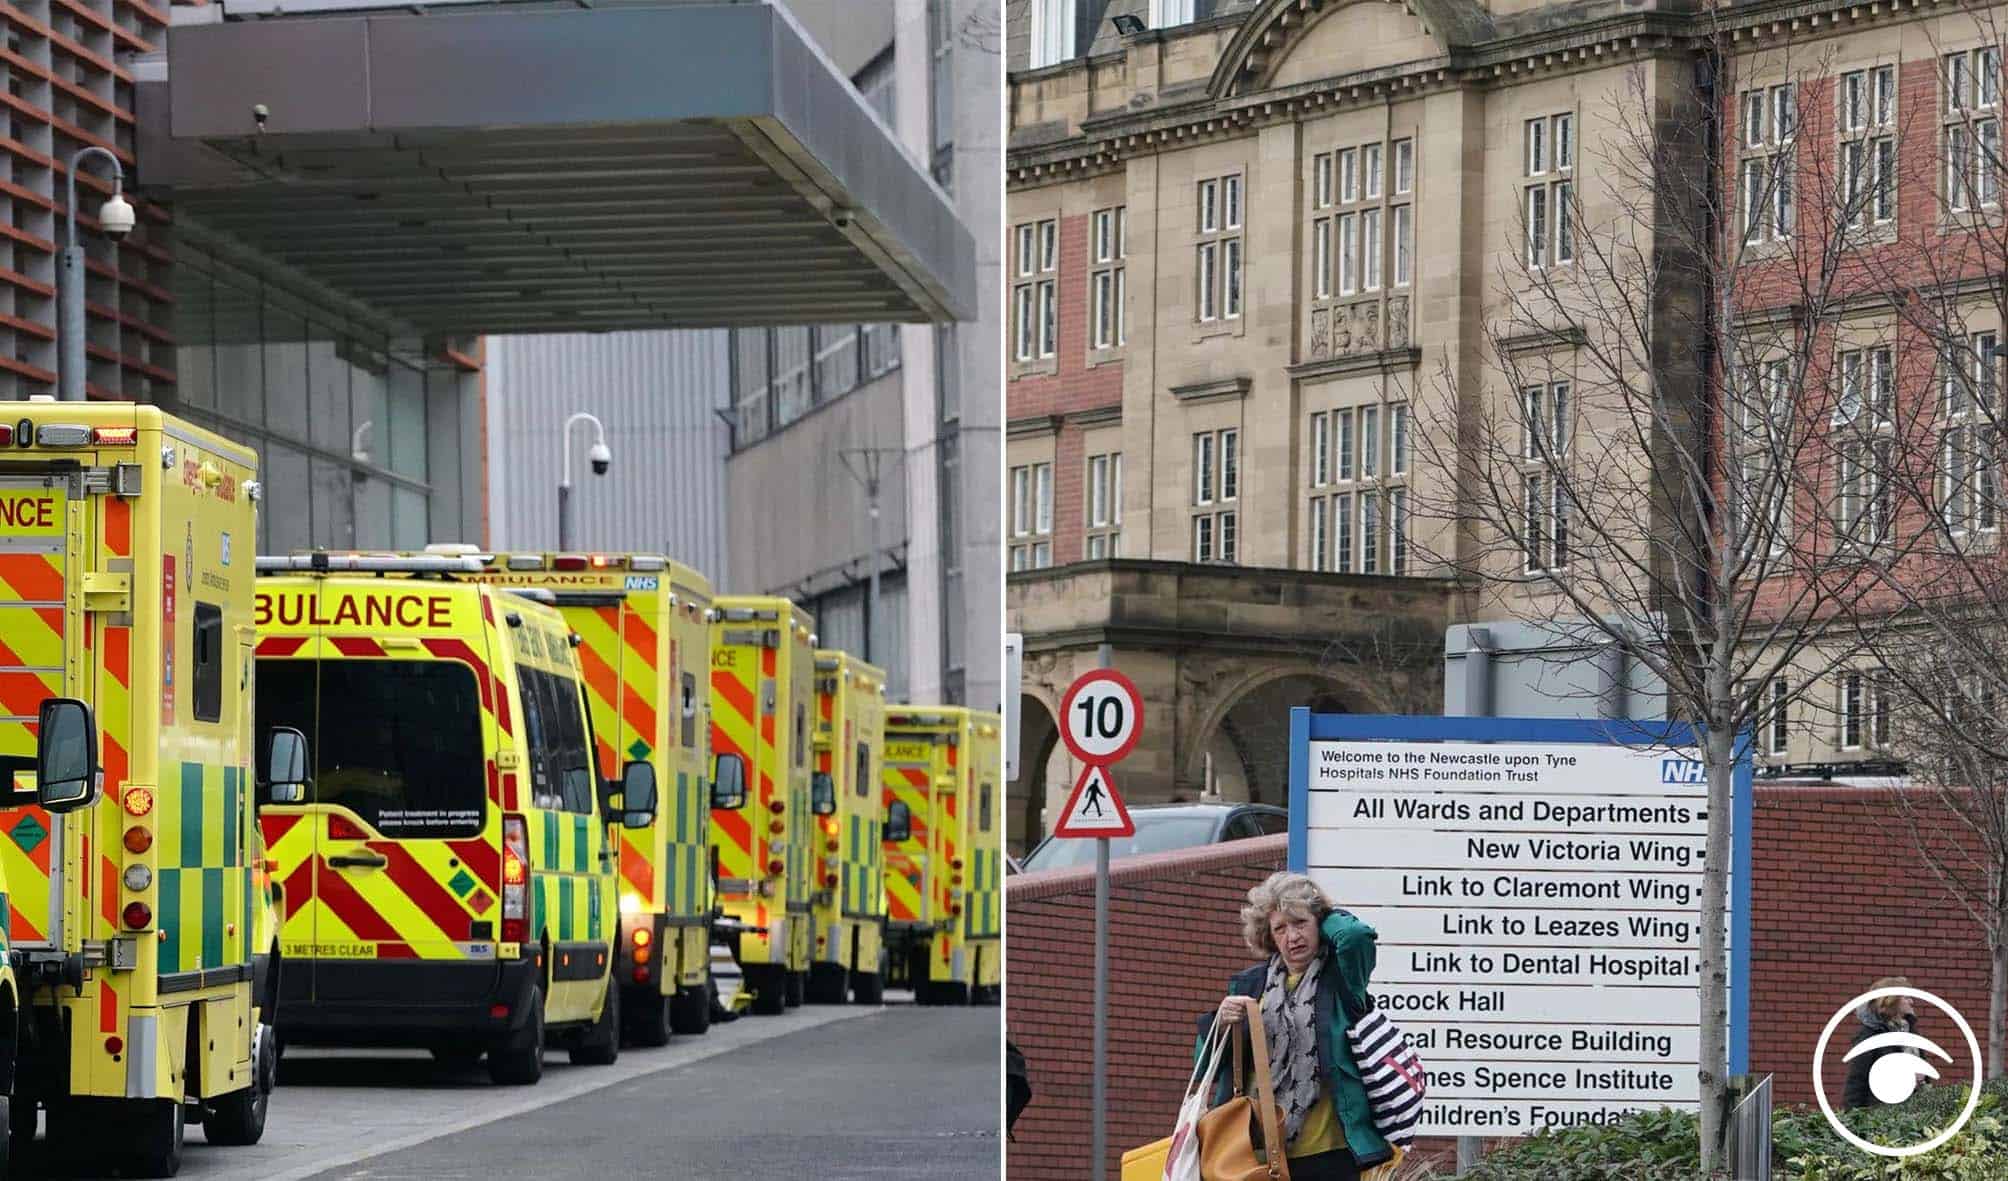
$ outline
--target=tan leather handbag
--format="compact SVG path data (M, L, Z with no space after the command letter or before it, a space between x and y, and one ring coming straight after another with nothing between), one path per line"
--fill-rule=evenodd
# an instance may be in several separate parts
M1234 1058L1232 1079L1234 1094L1230 1099L1206 1113L1199 1121L1200 1167L1202 1181L1289 1181L1282 1113L1275 1100L1265 1033L1259 1009L1252 1006L1232 1034ZM1243 1045L1252 1045L1254 1061L1254 1094L1244 1094ZM1258 1149L1254 1138L1257 1120L1260 1127L1262 1149Z

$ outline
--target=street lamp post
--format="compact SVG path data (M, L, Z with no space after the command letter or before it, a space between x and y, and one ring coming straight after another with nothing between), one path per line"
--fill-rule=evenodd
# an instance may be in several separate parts
M83 160L96 154L111 164L115 190L99 211L100 230L114 242L122 240L135 226L134 210L122 195L123 169L116 156L107 149L93 145L81 148L71 156L67 173L67 236L59 257L59 313L58 397L66 402L86 400L86 313L85 309L86 257L77 233L77 174Z
M610 468L611 453L606 444L603 425L596 416L585 412L576 412L568 418L561 433L563 460L558 495L558 548L561 553L570 549L575 530L572 515L571 495L572 489L570 440L574 426L583 421L592 423L596 441L589 450L589 461L595 475L604 476Z

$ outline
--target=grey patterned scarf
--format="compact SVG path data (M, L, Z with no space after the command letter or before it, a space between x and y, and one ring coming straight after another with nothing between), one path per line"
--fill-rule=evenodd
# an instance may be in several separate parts
M1294 989L1285 989L1287 970L1280 956L1271 958L1260 1003L1277 1099L1284 1112L1286 1142L1297 1138L1309 1109L1316 1103L1321 1092L1314 997L1325 958L1321 955L1308 966Z

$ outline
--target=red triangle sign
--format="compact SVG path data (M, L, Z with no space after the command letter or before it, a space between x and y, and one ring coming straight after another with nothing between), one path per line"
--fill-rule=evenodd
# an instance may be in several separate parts
M1134 835L1135 826L1105 767L1097 764L1089 764L1084 769L1067 801L1060 820L1051 834L1057 837L1092 838L1125 837Z

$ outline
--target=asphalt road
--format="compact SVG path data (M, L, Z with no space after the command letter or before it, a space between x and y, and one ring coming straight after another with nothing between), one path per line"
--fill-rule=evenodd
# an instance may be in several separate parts
M544 1080L534 1088L495 1088L482 1070L445 1071L423 1053L292 1048L286 1053L264 1140L253 1148L210 1147L190 1128L181 1176L209 1181L256 1178L260 1181L449 1181L503 1177L688 1179L814 1176L819 1181L1000 1176L1000 1021L998 1008L935 1009L895 1003L884 1008L806 1007L778 1017L747 1017L657 1050L625 1049L614 1067L572 1067L562 1050L548 1054ZM49 1175L24 1160L14 1176Z

